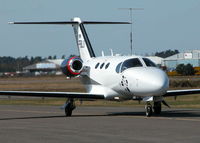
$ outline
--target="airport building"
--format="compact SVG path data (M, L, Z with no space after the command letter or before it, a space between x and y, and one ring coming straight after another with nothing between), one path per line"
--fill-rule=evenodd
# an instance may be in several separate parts
M162 58L155 56L151 56L147 57L157 64L160 67L165 67L170 71L175 70L178 64L190 64L194 67L200 67L200 50L190 50L192 51L188 51L180 53L177 54L166 58ZM54 60L47 60L43 62L34 64L23 68L23 70L26 74L27 73L34 75L40 75L51 74L58 75L62 74L61 69L60 71L60 66L63 60L64 59L58 59Z
M47 60L43 62L38 63L24 67L23 69L24 73L26 73L30 75L61 75L62 73L60 68L61 62L62 64L63 59L57 59L55 60Z
M148 56L150 57L146 57L148 58L154 62L157 66L161 67L163 65L163 61L164 59L160 57L156 56Z
M176 65L183 64L190 64L194 67L200 67L200 50L190 50L192 51L188 51L181 53L168 57L164 59L163 60L163 66L166 66L168 70L173 70L178 66Z

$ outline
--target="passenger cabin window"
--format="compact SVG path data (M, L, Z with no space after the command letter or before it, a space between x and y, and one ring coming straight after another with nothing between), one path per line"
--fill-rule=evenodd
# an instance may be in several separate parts
M107 63L105 67L106 70L109 66L110 64L111 63Z
M97 63L95 67L95 69L97 69L100 63Z
M121 73L122 72L127 69L133 67L142 67L143 66L139 59L137 58L133 58L135 59L130 59L123 62L121 69Z
M100 69L102 69L105 63L102 63L100 67Z
M145 62L146 66L151 67L156 67L156 64L149 59L147 58L143 58L144 62Z

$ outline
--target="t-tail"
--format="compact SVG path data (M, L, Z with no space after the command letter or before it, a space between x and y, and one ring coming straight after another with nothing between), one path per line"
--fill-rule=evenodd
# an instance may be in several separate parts
M108 22L90 21L81 21L81 19L77 17L76 17L69 21L63 21L45 22L9 22L9 24L57 24L61 25L66 24L71 24L73 26L76 40L78 49L79 50L80 58L84 61L88 60L92 58L96 57L93 49L87 34L84 25L87 24L132 24L129 22Z
M89 59L95 57L95 54L92 47L89 39L85 29L84 25L81 20L80 18L76 17L77 18L73 18L72 21L77 22L77 24L72 24L72 25L74 29L75 36L77 44L77 45L81 59L84 61Z

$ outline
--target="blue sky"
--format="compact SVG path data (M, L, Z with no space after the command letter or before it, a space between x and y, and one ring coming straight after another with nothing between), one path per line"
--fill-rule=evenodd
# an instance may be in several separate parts
M151 54L157 51L161 51L169 49L182 51L194 49L200 49L200 0L117 0L52 0L0 0L0 56L12 56L16 57L23 56L41 56L46 57L50 55L56 55L59 57L63 55L78 54L72 27L68 25L56 26L58 25L10 25L6 23L9 21L58 21L69 20L73 17L79 17L83 20L116 21L129 21L129 12L127 11L117 9L129 7L138 8L145 8L141 11L134 11L133 17L134 21L133 25L134 29L133 37L134 43L134 53L139 54ZM102 50L105 52L105 55L109 55L109 49L113 49L114 53L130 54L130 43L129 41L130 25L88 25L86 28L93 47L97 55L100 55Z

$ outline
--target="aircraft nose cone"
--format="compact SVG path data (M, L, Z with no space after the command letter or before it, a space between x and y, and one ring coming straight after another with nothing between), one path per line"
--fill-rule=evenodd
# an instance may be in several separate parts
M167 90L169 82L168 78L165 72L159 69L154 68L145 69L147 70L143 72L144 76L141 80L141 85L144 85L146 87L147 91L148 92L155 95L162 95Z
M168 79L166 75L163 71L159 70L151 70L153 71L149 71L149 78L150 76L149 80L147 76L147 79L144 79L144 83L145 82L153 89L151 90L157 91L166 90L167 87L168 89Z
M169 81L167 76L165 72L160 69L151 67L147 68L139 69L134 69L131 71L132 70L127 71L126 75L130 77L132 80L131 84L132 82L130 89L131 87L131 91L137 95L146 96L159 95L163 95L166 91L167 90L169 85Z

